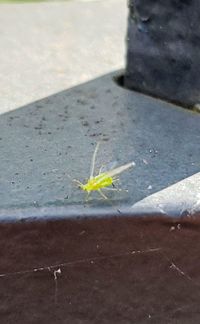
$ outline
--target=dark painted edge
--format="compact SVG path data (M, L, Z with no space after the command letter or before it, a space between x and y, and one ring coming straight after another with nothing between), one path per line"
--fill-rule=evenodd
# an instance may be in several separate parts
M0 210L0 223L13 223L20 222L18 223L41 221L69 220L98 219L120 217L138 218L145 219L170 219L170 221L178 222L187 221L187 222L196 221L200 220L200 212L196 211L194 214L190 214L186 209L181 215L177 213L176 209L169 214L161 212L157 210L140 210L132 211L131 206L130 208L126 207L118 208L115 209L111 207L105 208L100 207L98 208L92 208L79 206L79 208L76 206L70 206L70 208L63 207L27 208L19 209L21 208Z

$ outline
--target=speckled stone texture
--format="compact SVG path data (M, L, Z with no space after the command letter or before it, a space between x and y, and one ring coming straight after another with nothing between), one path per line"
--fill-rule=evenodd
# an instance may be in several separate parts
M124 80L125 86L129 88L134 89L171 101L187 106L192 106L200 101L200 67L199 63L200 59L200 53L199 49L200 43L200 2L197 0L172 0L168 1L156 0L130 0L129 7L128 39L127 64Z

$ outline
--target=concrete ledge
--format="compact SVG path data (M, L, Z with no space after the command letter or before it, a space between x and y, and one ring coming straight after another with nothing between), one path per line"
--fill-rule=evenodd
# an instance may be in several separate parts
M0 214L2 220L16 219L32 217L40 218L57 216L70 217L107 215L148 214L157 211L153 207L155 200L151 198L143 199L166 188L163 194L158 194L160 205L163 199L168 216L176 216L190 210L195 206L195 212L199 211L198 197L199 181L196 175L177 187L172 185L199 172L200 153L197 148L200 140L199 129L199 114L168 103L121 88L113 80L114 73L62 92L1 116L0 123L0 145L2 157L0 162L1 174L0 199ZM96 168L99 169L101 165L113 162L119 166L134 160L137 165L131 170L119 176L121 181L120 187L128 189L129 193L123 192L109 194L109 201L105 201L97 194L92 194L90 201L86 204L84 193L74 186L68 176L84 181L89 175L91 160L96 144L98 140L103 140L97 156Z
M150 214L156 214L160 213L164 215L171 215L189 220L191 217L194 221L195 216L199 217L198 216L200 209L200 173L198 173L177 183L159 192L149 196L142 200L132 206L132 212L137 214L137 212L144 213L148 210Z

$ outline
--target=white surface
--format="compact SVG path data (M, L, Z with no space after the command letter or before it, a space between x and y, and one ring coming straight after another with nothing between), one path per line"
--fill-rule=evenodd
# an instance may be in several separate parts
M148 213L159 213L168 215L185 216L185 214L192 216L199 212L200 208L200 172L194 175L176 183L176 184L170 186L158 192L147 197L133 205L131 209L133 213L140 211L140 213L148 211Z
M77 1L19 4L0 4L0 72L0 84L1 88L0 105L0 113L15 109L26 104L66 89L110 72L124 67L125 61L125 46L127 15L127 2L123 0L105 0L101 1Z

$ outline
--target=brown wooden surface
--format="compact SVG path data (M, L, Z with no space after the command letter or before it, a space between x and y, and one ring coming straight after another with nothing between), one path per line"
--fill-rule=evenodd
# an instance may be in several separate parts
M199 250L200 244L199 225L190 223L173 223L167 220L157 219L153 220L141 219L114 218L108 219L28 223L0 225L0 324L27 324L94 323L198 323L200 319L199 303L200 299L200 265Z

